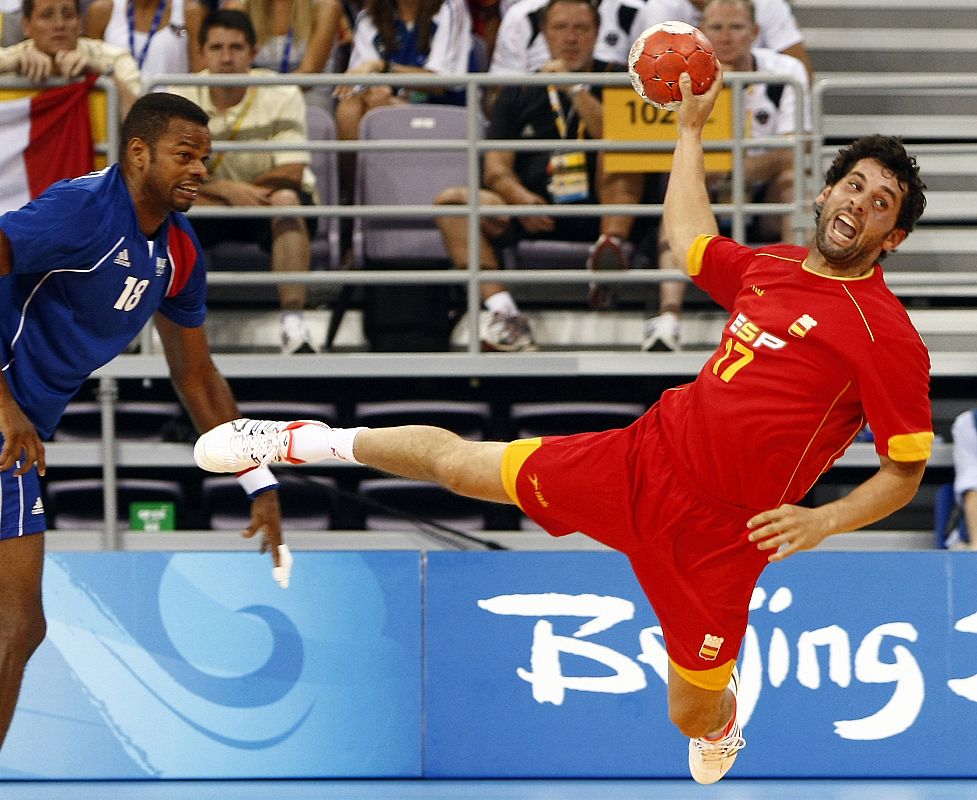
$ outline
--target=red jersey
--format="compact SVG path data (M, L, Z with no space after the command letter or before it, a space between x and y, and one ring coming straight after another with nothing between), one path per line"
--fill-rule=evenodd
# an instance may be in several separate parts
M780 244L753 250L724 237L699 236L689 253L689 272L694 282L731 313L719 346L693 383L665 392L659 405L666 444L695 486L723 502L761 511L801 499L853 440L867 421L871 425L878 453L896 461L920 461L929 458L933 436L929 395L929 356L925 346L900 302L885 285L880 266L857 278L835 278L812 272L803 263L807 248Z

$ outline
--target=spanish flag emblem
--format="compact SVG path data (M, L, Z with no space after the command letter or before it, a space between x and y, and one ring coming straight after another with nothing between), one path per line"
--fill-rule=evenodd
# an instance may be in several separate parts
M808 314L804 314L796 320L790 325L788 330L789 334L797 338L803 338L812 329L818 324L816 320Z
M702 645L699 652L699 657L705 660L712 661L716 660L722 645L724 641L724 637L715 636L710 634L706 634Z

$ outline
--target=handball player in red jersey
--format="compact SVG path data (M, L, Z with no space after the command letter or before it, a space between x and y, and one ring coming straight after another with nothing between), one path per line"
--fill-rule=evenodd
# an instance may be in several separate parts
M695 781L712 784L726 773L745 743L736 718L736 659L746 627L751 593L765 564L811 548L831 534L854 530L886 517L909 502L916 493L932 444L928 353L902 305L887 288L878 262L905 239L926 206L917 164L897 138L865 136L838 152L815 203L816 231L808 246L776 245L751 249L719 235L706 190L702 132L723 81L701 96L692 96L688 76L683 74L677 145L664 205L664 225L673 254L684 253L688 275L730 313L719 346L692 383L669 390L646 414L626 429L498 443L466 441L442 429L427 426L339 429L312 422L233 421L200 437L194 454L202 469L230 473L275 461L298 463L330 458L357 462L395 475L436 482L464 496L514 504L556 537L578 530L626 554L661 624L669 657L668 699L670 719L689 740L689 767ZM872 426L880 469L844 498L814 508L796 505L868 422Z

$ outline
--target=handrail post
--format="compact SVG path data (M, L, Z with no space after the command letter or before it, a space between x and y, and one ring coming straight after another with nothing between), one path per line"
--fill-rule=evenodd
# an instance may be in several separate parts
M103 499L103 518L104 524L102 550L122 550L118 524L117 461L116 452L115 406L118 399L118 387L115 378L100 377L97 396L101 410Z

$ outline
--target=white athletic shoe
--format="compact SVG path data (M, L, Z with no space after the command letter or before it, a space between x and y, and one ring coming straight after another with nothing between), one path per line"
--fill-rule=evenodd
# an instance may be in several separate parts
M203 470L220 473L235 473L272 463L304 463L291 456L292 431L308 424L328 428L324 423L312 420L286 421L256 420L241 418L217 426L199 437L194 448L194 457L197 464Z
M739 724L735 719L731 729L725 737L716 741L710 741L703 738L689 739L689 769L694 780L701 784L711 784L719 781L731 769L739 751L744 748L746 743ZM738 672L734 666L729 685L735 696L738 690Z
M486 352L514 352L535 351L537 347L530 322L524 314L508 315L497 313L482 316L481 323L480 342L482 350Z
M641 347L641 351L675 352L681 350L680 337L680 325L678 317L672 312L665 312L660 315L644 320L644 337Z

